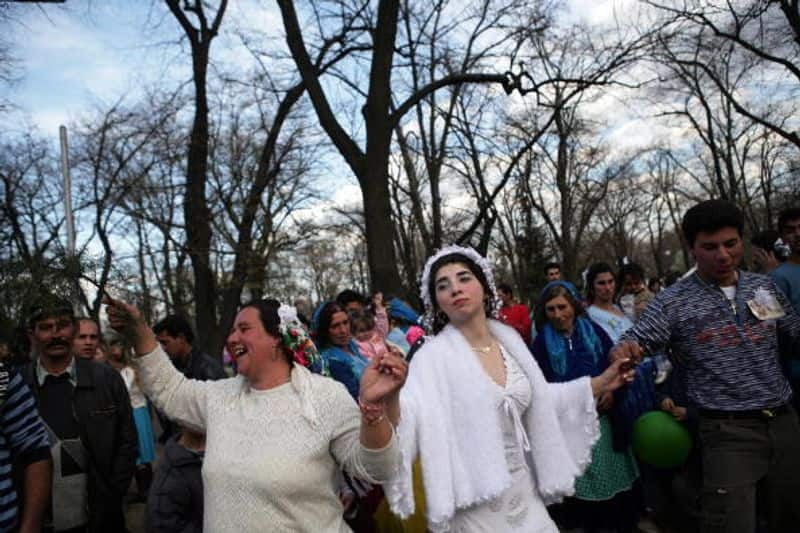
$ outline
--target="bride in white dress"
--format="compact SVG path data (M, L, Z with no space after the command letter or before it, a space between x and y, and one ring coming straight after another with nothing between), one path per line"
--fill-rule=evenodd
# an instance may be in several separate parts
M599 435L595 398L632 380L633 373L622 360L613 363L603 375L559 384L547 383L519 334L495 319L498 306L493 276L488 261L472 249L450 245L427 260L421 284L421 295L426 307L426 322L436 336L427 339L410 363L408 379L400 395L401 418L397 430L402 456L401 468L384 486L392 511L404 518L413 513L412 464L419 455L427 505L427 521L430 531L497 532L503 531L558 532L544 506L574 493L574 481L590 462L592 446Z

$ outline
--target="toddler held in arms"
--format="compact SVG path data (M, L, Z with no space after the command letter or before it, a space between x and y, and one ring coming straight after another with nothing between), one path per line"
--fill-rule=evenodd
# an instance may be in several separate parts
M384 354L389 350L385 337L376 329L375 317L368 311L350 313L351 331L362 355L371 360Z

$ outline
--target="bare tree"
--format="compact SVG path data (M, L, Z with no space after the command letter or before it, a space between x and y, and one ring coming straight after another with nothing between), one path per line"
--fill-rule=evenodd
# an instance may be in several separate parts
M499 204L494 246L502 260L497 262L501 265L508 264L508 274L519 300L531 306L535 303L539 288L545 284L544 267L551 252L546 232L529 201L531 197L529 180L517 179L525 174L524 170L516 174L512 187L504 189ZM526 158L524 165L530 164L530 159ZM503 275L501 270L497 275Z
M579 259L587 231L598 207L606 196L611 182L629 175L634 156L611 157L606 148L598 145L588 124L580 118L577 106L558 107L555 112L555 125L552 132L542 138L532 164L526 167L524 179L531 180L529 203L542 218L554 243L561 255L562 271L568 279L575 279L578 273Z
M641 221L649 218L645 203L642 200L643 194L639 181L639 176L631 172L629 176L624 176L609 184L608 192L598 206L594 224L597 234L594 238L594 245L591 255L596 259L608 260L612 264L618 264L625 257L634 259L636 245L645 237L645 232Z
M673 61L684 67L697 68L708 78L736 112L800 148L800 138L792 125L784 119L795 114L794 106L800 86L800 64L798 60L800 49L800 4L794 0L761 1L745 2L685 0L678 2L664 2L657 0L645 1L663 14L666 23L655 44L657 48L669 46L674 56ZM748 82L748 91L737 91L726 77L726 71L718 68L721 53L731 55L743 65L753 65L742 74ZM776 83L777 80L789 80L789 83Z
M403 58L398 52L399 15L401 2L397 0L380 0L374 12L368 2L327 2L315 4L313 10L319 49L338 45L340 53L352 53L369 72L365 88L360 87L357 79L339 77L341 82L363 100L364 148L359 145L357 135L348 132L332 107L330 96L324 87L322 78L310 58L306 38L314 39L313 31L303 32L294 3L290 0L279 0L287 42L322 127L357 178L361 187L364 208L371 279L377 288L401 288L393 241L388 168L393 133L403 117L424 98L445 87L467 83L498 83L510 90L514 87L513 80L503 72L488 73L463 70L441 76L407 92L401 98L392 83L397 55L402 62ZM443 9L444 3L436 2L431 8L430 4L414 4L421 11L432 12ZM465 11L473 6L461 6ZM393 100L393 95L403 99Z
M473 244L486 253L498 218L496 206L501 194L527 155L553 124L559 107L568 105L588 91L625 82L619 70L637 59L643 48L643 42L639 37L630 39L616 34L599 37L586 27L557 27L543 11L528 11L530 23L516 38L522 38L523 45L517 53L525 62L525 71L518 78L531 81L536 97L512 102L498 98L493 86L478 84L456 85L432 94L413 107L417 120L398 126L396 138L398 156L393 167L392 190L395 221L402 221L402 226L396 229L396 242L404 272L408 272L408 265L420 263L411 256L430 252L445 235L450 241ZM441 230L444 209L460 214L446 224L447 230ZM426 56L420 59L411 55L411 65L426 64ZM449 186L448 196L443 198L441 191ZM467 203L460 191L464 191L471 201ZM413 72L412 80L425 75ZM444 96L437 105L437 97Z
M164 108L158 109L148 106L128 107L120 100L95 116L88 116L76 131L76 141L73 155L75 182L79 190L78 211L88 211L90 229L78 255L96 255L89 249L97 237L103 251L97 260L96 276L88 273L82 277L92 282L96 290L91 302L87 299L85 293L81 293L90 316L98 318L102 301L119 253L118 247L114 242L114 233L119 231L120 218L126 197L132 194L156 163L152 153L146 149L163 127L165 122L171 121L176 110L171 101L167 101Z
M648 206L648 211L657 218L653 227L652 215L648 222L648 228L652 253L658 255L655 259L656 266L665 265L664 251L663 244L666 239L667 226L662 214L665 210L671 233L677 236L683 264L683 270L688 270L692 263L689 252L689 248L683 236L680 225L684 207L698 199L687 194L680 183L682 175L681 168L675 156L671 151L661 148L651 152L645 160L647 177L643 186L643 190Z
M315 151L308 128L299 120L290 120L289 113L302 92L302 86L281 94L276 106L265 104L253 111L245 106L234 104L213 140L214 161L210 167L211 203L217 207L214 216L215 240L224 269L219 269L222 284L220 324L221 331L228 331L240 304L243 290L246 284L253 288L250 296L257 296L265 285L265 276L271 259L282 249L296 243L285 230L294 212L314 195L311 179L315 158Z
M186 168L186 194L184 200L184 218L186 222L187 250L192 263L194 275L194 302L198 346L210 347L219 345L216 324L216 280L211 267L210 252L212 235L211 218L206 196L209 132L207 78L211 44L218 33L227 5L227 0L220 0L215 13L211 16L208 2L200 0L164 0L167 6L183 30L189 42L191 50L194 91L194 117L189 140Z
M748 79L757 64L754 58L741 58L736 55L735 45L731 42L723 42L717 51L714 64L705 69L692 62L685 61L682 56L690 45L696 46L694 56L702 58L706 45L701 36L695 35L693 42L686 36L679 41L662 39L654 54L663 73L657 94L664 107L664 95L674 95L677 101L660 114L689 126L695 135L690 150L683 150L684 157L679 160L684 173L693 180L705 197L717 197L729 200L739 205L744 211L749 229L756 233L762 228L760 211L765 204L771 205L773 189L761 179L760 157L761 145L777 134L737 112L731 100L725 96L725 92L740 94L747 90ZM784 123L787 119L768 116L773 123ZM712 80L708 73L712 69L717 79ZM776 115L779 110L772 110L769 115ZM719 91L720 84L724 85L725 91Z
M18 324L28 301L43 289L73 295L75 288L72 272L74 265L67 262L63 247L59 240L59 233L63 224L63 190L55 159L46 141L26 132L20 139L4 142L0 147L0 295L3 318Z

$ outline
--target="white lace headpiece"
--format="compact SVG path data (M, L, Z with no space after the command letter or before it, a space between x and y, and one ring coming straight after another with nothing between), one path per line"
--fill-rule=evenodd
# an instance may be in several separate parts
M280 320L280 325L282 329L283 329L300 322L298 317L296 307L284 304L281 304L277 312Z
M425 307L425 312L423 316L423 323L427 331L432 331L435 317L434 302L434 296L429 293L429 282L431 274L431 268L436 261L445 256L452 254L461 254L470 259L480 267L483 272L489 286L490 294L488 295L493 303L491 313L493 318L497 318L502 302L498 297L491 265L488 259L482 256L475 250L471 247L464 247L456 245L451 245L440 249L426 261L423 271L420 283L420 295Z

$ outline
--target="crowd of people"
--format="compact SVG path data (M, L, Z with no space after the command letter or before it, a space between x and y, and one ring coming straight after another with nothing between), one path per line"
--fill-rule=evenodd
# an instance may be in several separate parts
M753 269L743 269L744 227L741 210L724 200L709 200L691 207L683 217L682 230L696 267L677 279L649 279L639 264L590 264L581 283L566 281L557 262L545 265L546 282L531 309L515 300L511 284L496 283L491 263L470 247L447 246L426 260L419 286L420 313L405 300L376 293L368 298L350 289L319 305L309 317L274 299L258 299L240 307L219 358L202 350L186 317L169 315L151 326L132 303L106 298L107 325L76 315L70 302L46 291L28 307L24 326L30 346L13 354L5 342L0 369L0 531L126 532L126 505L146 503L146 531L479 532L637 531L794 532L800 522L800 427L796 410L800 383L800 207L780 213L777 232L753 237ZM640 420L658 410L694 438L689 455L670 467L654 464L640 448Z

